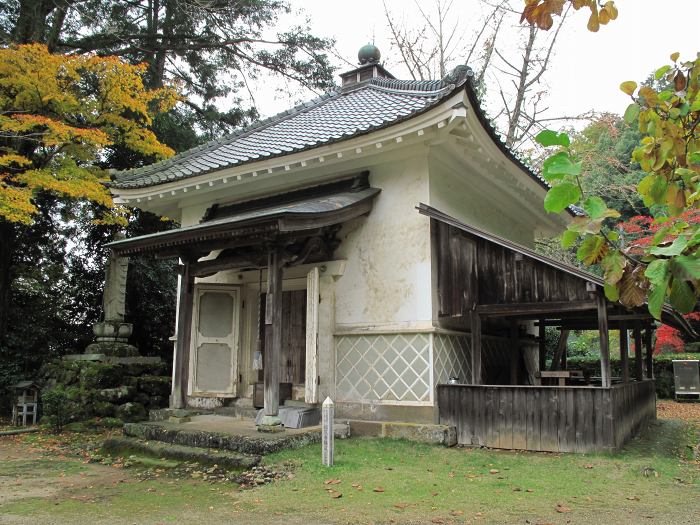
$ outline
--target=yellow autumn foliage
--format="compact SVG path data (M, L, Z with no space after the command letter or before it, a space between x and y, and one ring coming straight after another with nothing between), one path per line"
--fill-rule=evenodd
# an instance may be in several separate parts
M45 45L32 44L0 49L0 218L12 222L30 223L36 210L31 198L39 191L49 191L69 198L88 199L109 207L113 206L106 184L109 174L95 166L110 146L119 145L155 160L166 158L174 153L170 148L159 142L150 127L156 114L170 110L180 99L176 91L171 85L158 89L146 89L143 83L145 65L130 65L115 57L54 55L49 53Z

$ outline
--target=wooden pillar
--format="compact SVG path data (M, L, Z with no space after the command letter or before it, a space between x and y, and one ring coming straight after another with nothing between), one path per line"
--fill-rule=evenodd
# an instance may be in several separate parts
M607 388L611 387L611 374L609 346L608 320L607 315L606 300L603 294L599 293L597 296L597 307L598 325L600 345L601 376L602 380L602 387Z
M172 392L170 400L170 408L186 408L186 397L188 392L191 338L194 278L190 272L190 261L186 260L182 268L178 304L177 337L175 348L175 354L173 366L173 379Z
M622 372L622 379L623 383L629 383L629 356L628 333L626 322L622 321L620 323L620 356Z
M511 320L510 325L510 385L518 385L518 367L520 362L519 331L517 320Z
M539 322L538 332L539 346L539 371L543 371L546 370L546 328L544 319L540 319Z
M476 311L471 311L471 318L471 384L478 385L482 383L481 367L481 353L482 349L481 338L481 319Z
M635 379L640 382L643 378L643 350L641 326L637 321L634 328L635 352Z
M271 337L266 342L264 352L264 425L279 425L279 365L282 342L282 292L283 270L282 252L281 247L275 246L270 249L268 260L268 289L266 297L266 308L265 325L271 325Z
M645 340L646 354L646 377L652 380L654 376L653 371L653 330L651 326L647 326L645 330L645 334L644 336Z

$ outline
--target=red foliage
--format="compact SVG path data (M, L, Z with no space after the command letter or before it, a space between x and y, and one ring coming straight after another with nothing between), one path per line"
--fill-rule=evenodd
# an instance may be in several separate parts
M619 224L620 232L627 240L629 254L641 254L646 247L650 245L655 234L663 228L669 226L674 223L683 222L690 224L700 224L700 209L691 209L678 216L666 222L656 223L653 217L649 216L640 215L632 217L626 221ZM663 241L669 241L673 239L669 237Z
M656 341L654 347L654 355L665 353L682 353L685 349L684 342L679 331L668 325L662 324L656 331ZM700 312L694 312L684 316L685 319L692 321L700 321Z

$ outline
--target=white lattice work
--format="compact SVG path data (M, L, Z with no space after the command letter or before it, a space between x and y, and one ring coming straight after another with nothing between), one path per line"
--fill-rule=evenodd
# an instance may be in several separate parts
M471 382L470 349L470 335L434 334L433 339L434 385L447 383L449 377L457 377L460 382L467 383Z
M336 396L338 401L346 402L427 403L431 402L430 381L431 368L430 363L430 334L382 334L380 335L344 335L335 337L336 355Z

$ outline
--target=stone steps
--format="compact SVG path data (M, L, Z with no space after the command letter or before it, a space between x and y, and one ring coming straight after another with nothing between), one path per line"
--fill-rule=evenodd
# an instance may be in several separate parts
M180 461L193 462L210 466L216 465L229 470L248 469L259 464L261 459L259 455L244 454L236 452L166 443L154 441L145 441L140 439L125 437L107 439L103 444L102 451L112 456L126 456L134 454L159 459L163 458Z
M207 449L211 448L232 451L244 454L261 456L284 449L297 448L321 441L321 432L319 427L313 427L300 432L289 433L261 434L255 431L251 432L237 433L234 429L229 432L220 432L190 428L185 428L181 425L163 421L159 422L128 423L124 425L124 434L130 437L150 441L156 441L189 447L194 447Z

